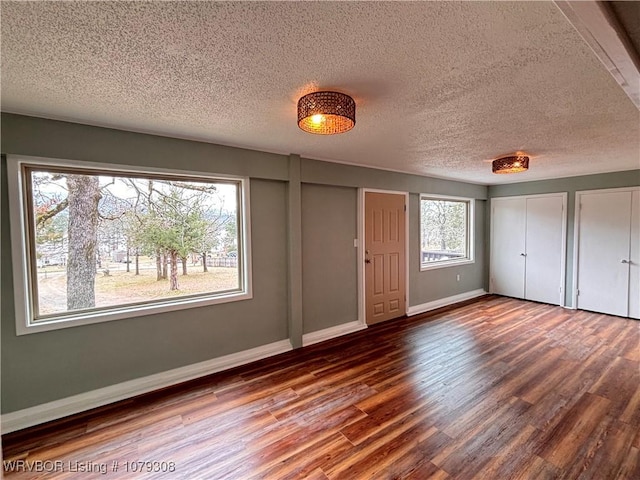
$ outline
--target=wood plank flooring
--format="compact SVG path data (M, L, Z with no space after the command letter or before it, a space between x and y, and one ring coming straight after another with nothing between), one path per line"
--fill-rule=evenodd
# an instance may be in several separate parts
M475 301L420 316L383 323L357 333L72 417L3 436L4 460L58 461L59 469L48 463L50 472L5 471L6 478L39 478L296 479L640 479L640 322L632 320L488 295Z

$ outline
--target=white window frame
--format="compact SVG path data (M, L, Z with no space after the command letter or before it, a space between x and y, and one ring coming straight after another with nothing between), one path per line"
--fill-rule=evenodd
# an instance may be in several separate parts
M7 155L9 204L16 326L16 335L21 335L142 316L244 300L252 298L252 286L249 178L236 176L139 166L135 167L114 164L10 155ZM232 292L213 293L190 297L165 299L141 304L106 307L88 312L67 312L42 320L34 320L33 298L34 292L32 281L27 222L25 182L23 167L28 165L44 168L54 168L79 169L85 171L106 172L112 171L135 175L164 175L176 178L237 182L239 186L238 209L240 220L238 227L238 251L242 257L239 289Z
M443 268L471 264L475 263L475 199L466 197L458 197L442 195L428 194L420 194L419 201L419 210L418 217L420 234L419 249L419 253L420 271L424 271ZM422 262L422 200L450 201L455 202L464 202L468 205L467 210L467 227L466 231L467 253L465 257L458 259L450 259L427 263Z

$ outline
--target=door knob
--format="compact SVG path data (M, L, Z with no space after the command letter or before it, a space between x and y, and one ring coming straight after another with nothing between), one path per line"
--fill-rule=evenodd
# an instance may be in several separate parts
M371 260L367 258L365 259L365 263L369 264L370 262L371 264Z
M521 253L520 256L525 257L526 257L526 254L525 253Z
M623 264L627 264L631 263L631 262L625 259L622 259L621 262Z

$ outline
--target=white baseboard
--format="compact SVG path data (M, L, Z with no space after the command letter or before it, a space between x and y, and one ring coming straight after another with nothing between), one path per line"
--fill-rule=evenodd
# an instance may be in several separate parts
M478 289L472 291L466 292L419 305L409 307L406 315L411 316L433 310L450 305L482 296L488 293L483 289Z
M3 434L11 432L77 413L183 382L201 377L292 350L292 345L288 339L190 365L128 381L80 394L2 415L1 421Z
M347 323L303 335L302 340L303 346L311 345L344 335L362 330L367 328L367 325L359 321L355 321Z

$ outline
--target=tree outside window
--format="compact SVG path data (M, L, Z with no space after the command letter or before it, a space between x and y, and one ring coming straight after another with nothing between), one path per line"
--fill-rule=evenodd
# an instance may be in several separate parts
M469 229L471 212L471 200L432 198L423 195L420 200L421 242L421 263L423 267L432 265L465 262L472 261Z
M135 175L110 171L27 165L23 169L28 240L27 247L30 264L30 284L34 323L78 312L90 312L105 309L241 291L243 286L242 258L239 237L241 186L239 180L202 180L191 177L143 174Z

